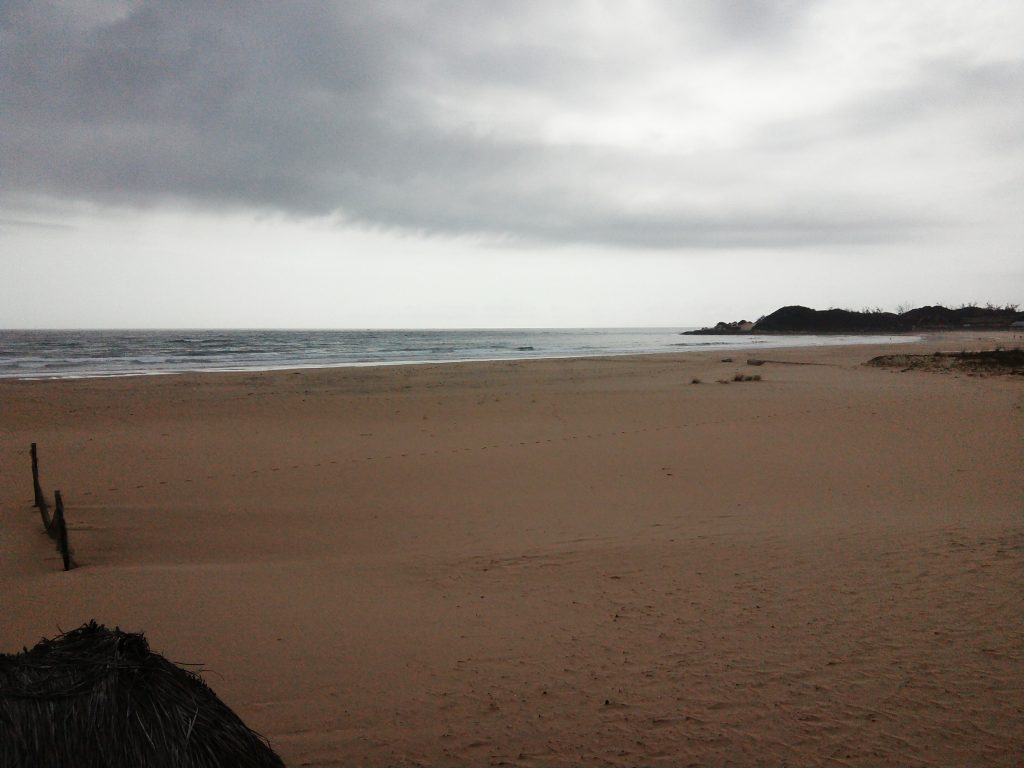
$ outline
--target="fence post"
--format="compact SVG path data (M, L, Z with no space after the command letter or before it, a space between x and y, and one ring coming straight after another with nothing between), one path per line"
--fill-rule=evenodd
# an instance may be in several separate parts
M34 493L34 507L41 508L46 504L39 480L38 460L37 453L37 447L35 442L32 442L30 452L32 464L32 470Z
M61 493L58 489L55 493L55 509L53 522L56 530L56 536L58 547L62 557L64 572L69 570L74 566L71 556L64 513L64 508Z

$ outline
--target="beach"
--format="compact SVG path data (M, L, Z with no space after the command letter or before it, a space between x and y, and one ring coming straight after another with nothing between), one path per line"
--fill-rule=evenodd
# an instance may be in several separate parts
M867 367L864 362L897 347L881 345L764 350L765 365L747 365L748 353L714 351L664 355L39 381L0 380L0 652L10 653L91 619L146 634L153 649L176 662L199 664L210 687L250 726L264 735L289 766L576 766L699 765L1008 766L1024 755L1024 383L1019 376L977 376ZM28 448L38 443L43 488L62 490L78 568L65 574L33 508ZM897 348L901 355L1020 344L1010 333L936 333Z

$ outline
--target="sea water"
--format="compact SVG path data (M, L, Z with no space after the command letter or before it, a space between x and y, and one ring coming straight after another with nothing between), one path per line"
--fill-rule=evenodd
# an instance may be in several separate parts
M194 372L239 371L546 358L562 358L663 353L714 348L728 350L909 341L917 337L836 335L832 336L698 336L680 335L686 328L577 329L368 330L0 330L0 378L41 379L163 374Z

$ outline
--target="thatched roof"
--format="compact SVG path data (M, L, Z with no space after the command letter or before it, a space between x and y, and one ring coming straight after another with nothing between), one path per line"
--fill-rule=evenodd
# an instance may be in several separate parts
M0 654L0 766L43 768L139 768L201 768L229 766L260 768L283 768L283 763L263 738L248 728L213 692L196 673L180 668L149 649L145 637L91 623L15 655Z

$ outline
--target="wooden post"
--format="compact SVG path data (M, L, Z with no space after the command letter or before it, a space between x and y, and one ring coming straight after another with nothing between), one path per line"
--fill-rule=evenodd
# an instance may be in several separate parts
M61 493L58 489L55 493L55 502L54 525L58 547L62 557L64 571L70 570L73 566L68 539L66 524L64 516L64 508Z
M45 498L42 491L39 480L39 476L37 452L36 442L32 442L30 452L32 464L32 471L34 491L34 506L38 508L45 506Z

